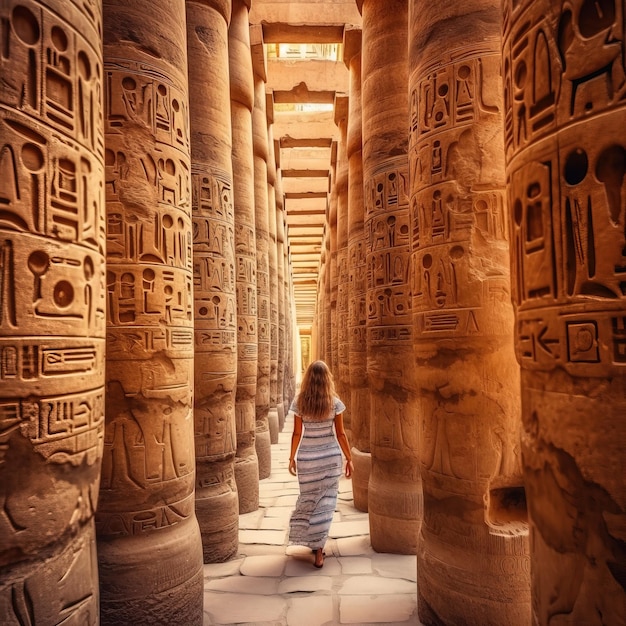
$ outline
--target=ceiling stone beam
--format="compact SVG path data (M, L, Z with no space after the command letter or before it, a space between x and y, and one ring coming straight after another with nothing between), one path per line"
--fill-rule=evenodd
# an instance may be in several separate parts
M274 102L280 104L333 104L335 99L335 92L328 90L309 90L306 83L302 82L288 90L273 90Z
M284 135L279 140L280 149L303 148L330 148L332 141L330 137L295 138L288 135Z
M281 59L269 58L267 62L268 82L274 91L283 92L288 92L297 88L303 83L314 96L318 92L324 93L329 92L335 92L348 93L350 76L348 70L343 62L326 60L304 59ZM309 100L296 99L298 100L284 100L288 102L321 102L313 99Z
M344 24L328 24L324 25L314 24L303 24L297 25L285 23L262 23L264 39L266 43L311 44L323 44L342 43L344 36Z
M324 142L338 139L339 132L334 122L334 112L330 110L316 112L274 111L274 124L273 129L275 137L281 137L287 135L293 140L306 139L312 137L317 137L324 138Z
M328 167L325 169L283 169L282 172L283 178L307 178L328 177L329 173Z
M282 169L287 170L306 170L327 169L330 161L330 146L324 147L307 148L303 147L293 148L281 148L281 157Z
M318 192L311 191L309 192L303 192L292 191L284 193L284 198L287 200L295 200L322 199L326 199L328 195L326 191ZM325 209L321 210L310 210L311 213L325 213ZM285 188L287 184L283 183L283 188ZM304 212L308 212L305 209Z
M319 210L326 209L327 202L326 202L324 197L315 197L307 196L303 198L296 199L292 198L288 198L287 207L288 212L297 212L300 210Z
M303 25L315 25L319 28L321 24L333 26L348 24L361 25L362 21L361 15L357 6L355 0L334 0L330 2L326 0L291 0L287 3L283 0L254 0L251 4L249 17L251 22L255 24L276 24L296 26Z

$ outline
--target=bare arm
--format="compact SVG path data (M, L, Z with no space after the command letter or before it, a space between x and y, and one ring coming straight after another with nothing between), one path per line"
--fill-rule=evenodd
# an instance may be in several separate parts
M335 416L334 420L336 436L339 444L346 459L345 477L350 478L353 472L353 467L350 447L347 436L345 432L343 420L343 412Z
M302 435L302 417L296 414L294 417L294 427L292 435L289 462L289 472L295 476L297 472L296 460L295 457Z

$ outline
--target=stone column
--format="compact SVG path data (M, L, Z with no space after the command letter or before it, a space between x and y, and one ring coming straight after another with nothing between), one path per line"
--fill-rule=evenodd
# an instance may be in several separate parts
M414 329L420 405L421 465L424 499L424 515L418 560L418 607L420 620L426 624L459 623L493 624L529 624L527 529L519 452L519 373L513 349L508 248L504 216L504 182L500 64L500 11L493 0L472 0L462 3L446 0L431 6L412 0L410 26L410 119L411 207ZM446 38L437 37L445 23Z
M285 310L285 358L283 396L285 415L286 418L292 400L295 395L296 387L295 372L296 374L296 355L298 347L296 339L297 330L295 320L295 306L293 294L292 269L290 261L290 251L288 235L288 226L285 218L284 225L285 236L284 257L284 288Z
M289 407L296 393L296 372L298 367L299 347L299 342L297 339L298 332L295 305L293 277L293 269L291 263L291 258L286 226L285 269L285 286L287 345L285 379L285 412L287 413Z
M336 318L337 350L337 362L335 372L335 381L339 396L343 399L347 406L344 416L344 424L349 440L352 440L351 427L351 408L348 401L350 393L349 380L348 339L348 288L349 284L348 275L348 164L346 147L347 141L348 111L348 96L336 96L335 101L335 122L339 130L335 186L337 197L337 293Z
M101 584L101 621L106 624L173 623L202 624L203 588L201 539L194 509L193 366L192 236L185 5L183 0L136 1L108 0L104 2L104 25L107 245L107 363L106 426L100 496L97 514L98 550Z
M255 407L258 339L257 325L256 242L254 196L254 167L252 141L252 113L254 102L254 83L252 65L249 26L249 0L233 0L232 13L229 31L230 89L231 102L233 191L235 222L236 285L237 295L237 386L235 407L237 442L237 452L235 462L235 476L239 501L239 514L248 513L259 508L259 474L257 453L255 447L256 411Z
M257 258L257 303L258 357L256 407L256 448L259 464L259 479L269 478L271 471L271 445L269 425L270 391L270 310L269 255L269 228L267 178L268 146L265 89L265 68L261 61L261 67L255 67L254 83L253 133L255 205L256 250ZM255 44L262 49L262 43Z
M2 52L0 59L0 264L0 396L0 620L4 624L98 624L99 595L94 520L101 461L104 424L105 289L104 158L101 3L93 2L93 12L82 11L78 3L56 0L44 2L7 0L1 4Z
M276 156L275 161L277 170L275 186L276 208L277 238L277 272L278 282L277 286L278 298L278 355L277 378L277 406L279 422L279 432L283 431L287 409L285 409L285 367L286 345L286 328L285 299L286 295L285 272L285 217L282 178L280 170L280 151Z
M395 0L383 3L365 0L362 5L362 89L364 205L367 275L367 372L370 393L371 435L371 468L368 499L371 543L378 552L415 554L421 515L421 488L418 465L418 420L415 390L409 273L410 245L408 195L407 121L408 117L407 51L408 8L406 0Z
M329 201L328 219L324 225L324 237L322 243L324 254L321 259L320 278L319 284L324 286L324 290L320 292L320 300L318 310L323 312L324 327L320 327L320 332L323 342L318 353L319 357L325 360L330 367L333 361L333 325L334 321L333 308L331 302L333 290L331 285L336 276L332 268L333 264L332 255L332 233L337 229L337 206L333 197L334 192L332 189Z
M328 218L325 226L324 241L326 249L325 262L325 284L326 297L324 304L326 311L326 325L324 330L326 334L325 343L325 354L324 359L328 364L334 376L337 375L336 363L337 347L337 334L336 313L338 284L337 273L337 192L335 184L336 180L336 142L334 142L334 150L335 156L332 160L331 169L331 187L327 214Z
M534 625L563 624L626 624L626 598L624 588L626 501L624 481L626 394L626 134L625 27L623 2L513 2L504 1L503 71L505 96L505 145L513 285L516 355L521 366L522 456L530 525L532 620Z
M365 247L362 156L361 49L361 29L346 30L344 37L344 60L348 65L350 73L349 107L347 135L348 183L348 242L349 300L348 321L349 379L350 395L352 456L354 467L352 482L354 505L358 510L368 511L368 486L371 464L370 439L369 390L367 384L366 301L366 260Z
M234 471L236 450L235 398L237 377L237 313L235 268L232 145L228 43L228 28L231 15L231 0L186 0L188 56L194 61L189 65L190 111L192 172L195 358L194 407L196 470L196 513L201 531L205 563L223 562L235 555L238 548L238 498Z
M268 95L266 102L268 117L268 159L267 163L268 179L267 183L269 240L268 239L269 279L270 336L270 400L268 418L270 433L270 440L272 444L278 443L279 427L278 404L278 285L277 252L276 194L276 169L274 144L272 128L273 114L273 99Z

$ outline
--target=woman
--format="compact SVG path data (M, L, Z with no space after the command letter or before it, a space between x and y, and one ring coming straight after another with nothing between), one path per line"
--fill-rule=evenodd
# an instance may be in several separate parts
M345 476L350 479L353 469L349 444L343 424L344 403L336 396L331 372L325 362L319 360L310 364L303 377L299 392L289 408L295 414L288 471L298 477L300 493L290 520L289 541L291 545L302 545L310 547L315 554L314 567L321 568L324 562L323 548L327 538L335 509L338 491L339 478L342 472L342 451L346 458Z

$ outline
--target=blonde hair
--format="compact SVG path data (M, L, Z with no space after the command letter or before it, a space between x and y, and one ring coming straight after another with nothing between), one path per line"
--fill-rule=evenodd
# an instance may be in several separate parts
M334 407L334 403L335 391L333 377L327 365L324 361L318 360L310 364L305 372L301 383L299 395L297 401L298 414L303 418L313 421L322 421L328 419Z

